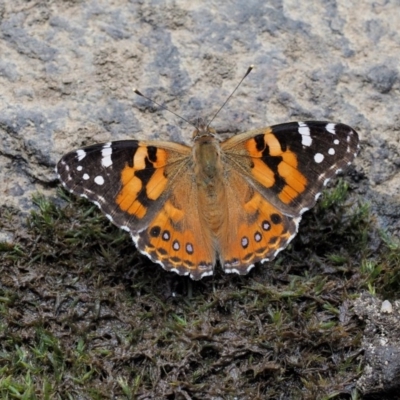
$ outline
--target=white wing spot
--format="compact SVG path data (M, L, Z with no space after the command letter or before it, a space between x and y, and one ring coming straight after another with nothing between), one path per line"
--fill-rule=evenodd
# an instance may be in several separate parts
M311 146L312 142L312 139L310 135L310 130L308 126L303 122L298 122L299 127L298 130L299 133L302 137L302 145L307 147Z
M88 180L90 178L88 174L85 173L83 176L84 181L85 180Z
M104 183L105 182L103 177L99 175L100 176L96 176L94 179L94 182L98 185L103 185Z
M252 264L248 266L246 270L246 273L248 273L251 269L255 267L255 264Z
M240 274L239 270L232 268L230 269L225 269L225 272L228 273L233 273Z
M83 167L80 165L78 166L77 167L77 171L82 171Z
M329 133L333 134L336 134L335 129L335 124L333 123L329 123L326 125L326 129Z
M335 145L338 145L340 143L338 139L335 139L334 142Z
M302 145L305 146L310 147L312 143L312 139L311 136L303 135L302 136Z
M168 241L170 239L170 235L169 232L165 231L164 232L162 236L163 240Z
M279 248L274 252L273 257L274 258L285 248L283 247L281 248Z
M77 155L79 163L82 159L84 159L86 155L86 152L84 150L80 149L76 151L76 155Z
M111 154L112 154L111 142L107 142L103 147L102 152L102 158L101 162L102 166L106 168L111 166L112 164Z
M201 274L200 277L201 278L205 277L206 276L211 276L213 273L212 269L211 271L207 271ZM193 275L189 275L193 278L195 277Z
M135 244L136 247L137 245L139 240L139 236L138 234L134 234L129 230L131 229L126 230L131 233L131 237L133 241ZM140 252L143 254L145 254L142 251ZM121 228L125 230L123 227Z
M271 227L271 225L266 221L265 220L262 224L262 226L263 230L264 230L268 231Z
M335 154L335 150L332 148L331 147L328 151L328 154L333 155Z
M323 154L319 153L316 153L314 157L314 161L319 164L320 163L324 160L324 158Z
M326 186L330 180L330 178L328 178L324 180L323 185Z
M299 224L301 220L301 217L299 217L292 220L295 222L296 226L296 232L292 235L291 236L288 241L289 244L289 241L293 239L296 235L298 231Z

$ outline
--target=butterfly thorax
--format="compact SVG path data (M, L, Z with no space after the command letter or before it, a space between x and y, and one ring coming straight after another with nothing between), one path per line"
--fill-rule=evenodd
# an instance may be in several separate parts
M220 157L220 146L216 139L212 137L202 137L197 140L193 149L193 155L195 162L195 173L200 185L213 185L214 181L222 171L222 167Z
M225 210L221 208L221 204L226 204L226 195L223 177L223 166L221 160L221 150L219 141L215 137L212 132L205 130L195 132L193 151L193 157L194 161L196 182L199 195L198 199L199 203L199 209L203 211L202 217L207 225L214 234L218 235L223 226L226 221Z

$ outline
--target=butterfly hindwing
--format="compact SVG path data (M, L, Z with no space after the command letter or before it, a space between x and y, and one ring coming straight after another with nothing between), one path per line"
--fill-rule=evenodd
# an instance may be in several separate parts
M144 231L132 236L138 248L155 262L159 263L167 270L172 270L181 275L187 275L196 280L212 274L216 261L216 250L211 232L204 220L203 210L199 203L199 194L192 164L190 162L181 169L179 179L174 182L170 195L149 225Z
M281 250L285 248L297 233L300 217L295 218L284 214L248 184L243 176L236 171L231 171L227 189L229 201L228 219L236 228L228 227L220 238L221 246L219 250L221 264L225 272L233 272L241 274L246 274L254 266L256 262L273 260Z

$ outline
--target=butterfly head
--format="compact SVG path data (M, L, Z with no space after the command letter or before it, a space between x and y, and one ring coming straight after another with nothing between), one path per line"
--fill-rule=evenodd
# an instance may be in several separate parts
M197 122L195 131L193 133L192 138L194 142L196 142L200 140L202 141L205 140L201 138L215 138L216 136L216 131L212 128L210 128L208 124L203 120L199 119Z

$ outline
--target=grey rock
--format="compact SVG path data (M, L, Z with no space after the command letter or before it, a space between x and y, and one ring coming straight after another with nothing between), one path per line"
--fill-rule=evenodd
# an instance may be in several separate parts
M381 311L382 301L366 293L354 302L354 309L359 318L366 322L366 326L363 339L364 355L366 364L363 374L356 384L367 399L395 399L400 388L400 318L399 301L395 302L392 313L385 313Z
M390 91L397 80L398 76L397 70L389 68L385 65L381 65L373 67L369 72L367 76L377 91L384 94Z

